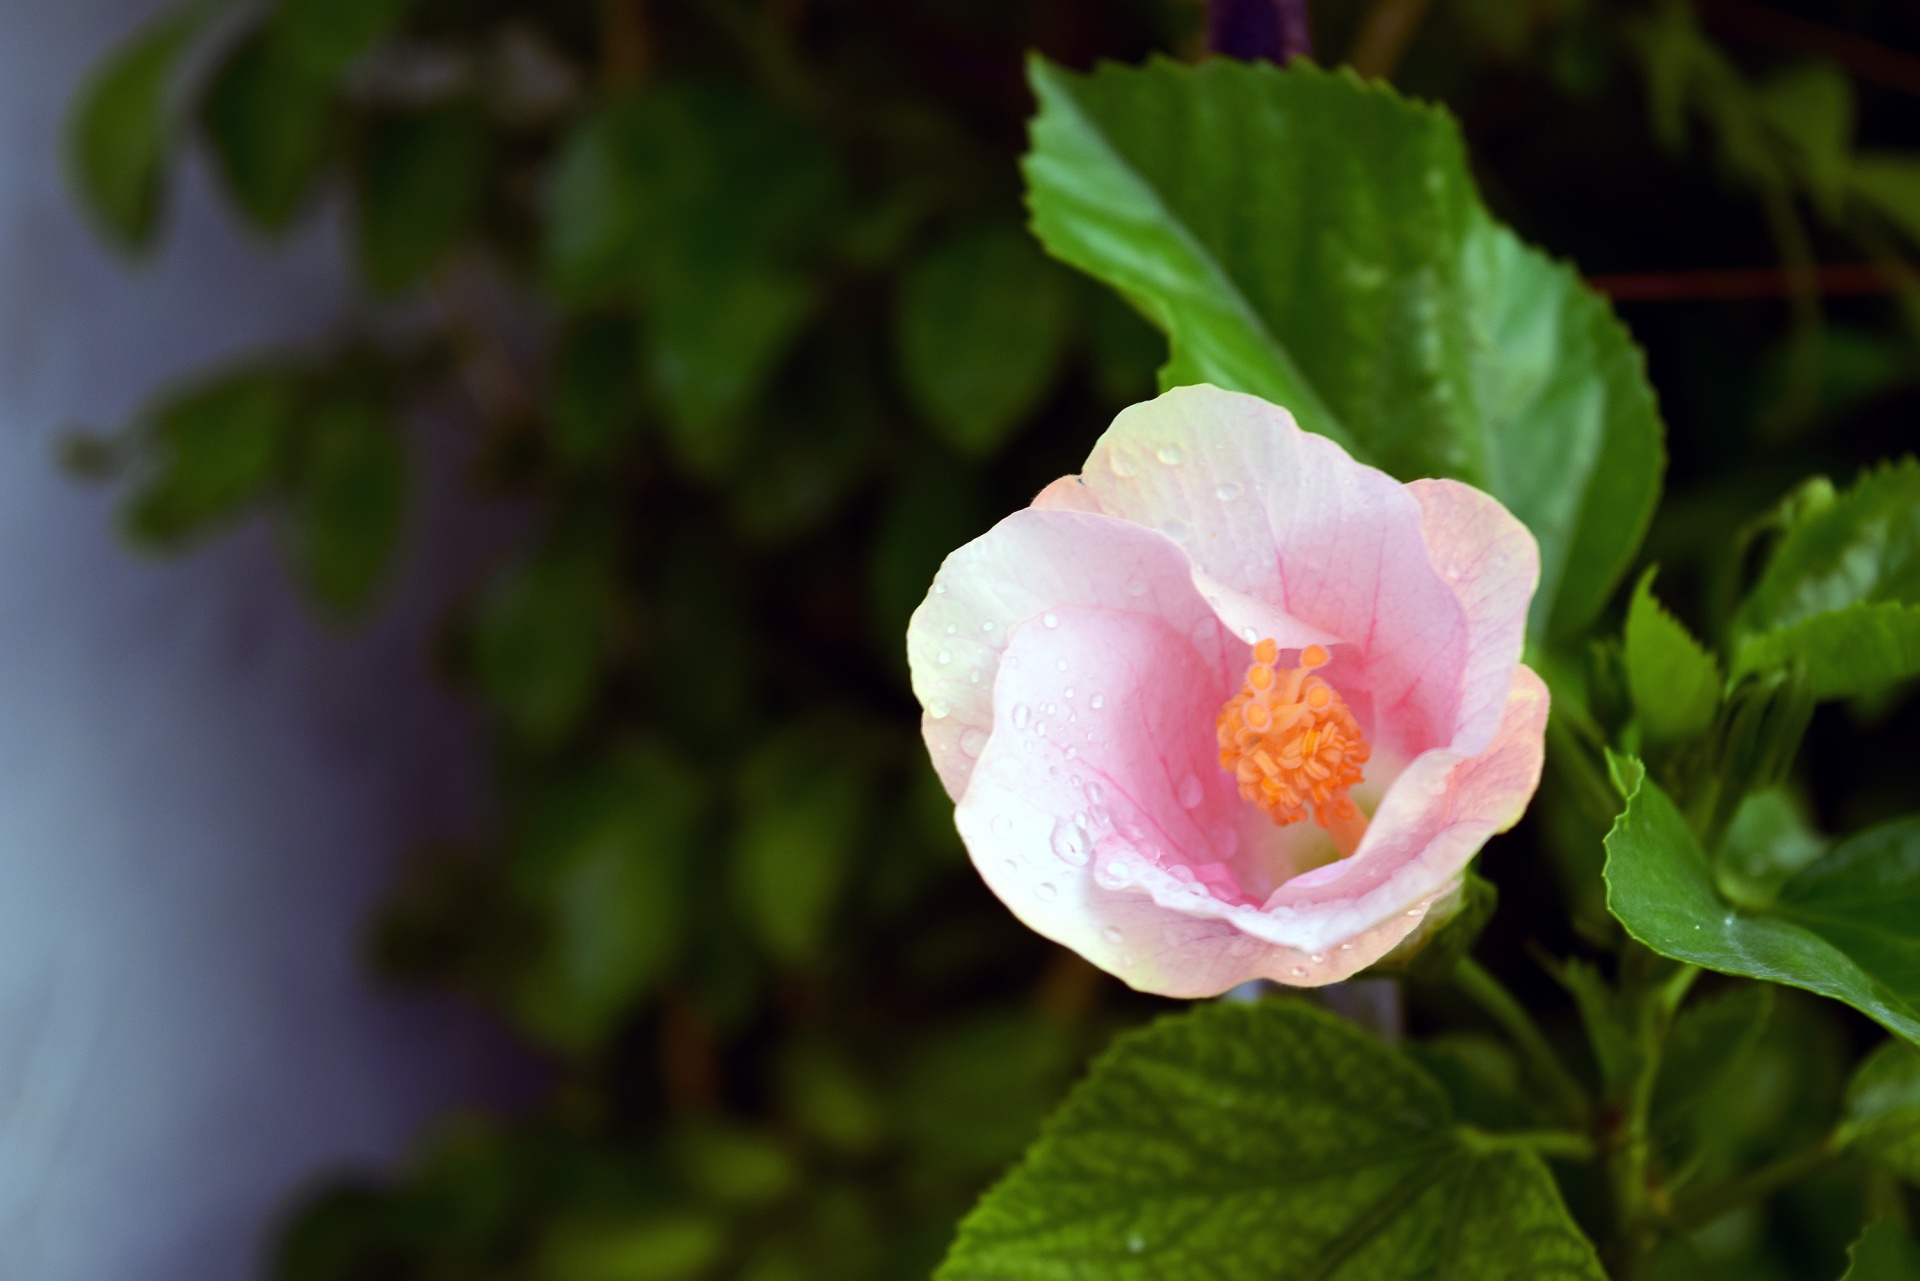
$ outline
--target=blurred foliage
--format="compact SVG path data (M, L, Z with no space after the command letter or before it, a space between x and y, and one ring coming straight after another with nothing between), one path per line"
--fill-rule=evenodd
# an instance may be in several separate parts
M409 425L451 406L474 431L464 466L476 492L529 507L525 538L463 596L439 656L485 717L498 804L487 828L414 854L370 932L370 953L395 979L450 987L493 1009L541 1053L537 1099L510 1116L448 1119L401 1169L342 1182L296 1209L277 1256L287 1281L925 1277L968 1208L1115 1029L1158 1009L1022 930L973 877L916 736L899 637L942 556L1079 462L1116 409L1151 392L1168 343L1119 299L1047 259L1020 229L1028 49L1068 68L1201 53L1195 0L284 0L251 7L196 0L139 32L101 64L69 120L73 180L104 233L129 251L156 252L184 146L200 146L240 218L277 235L340 212L368 298L326 343L259 354L166 391L122 433L73 441L74 463L122 478L121 525L137 545L174 550L264 514L308 594L331 616L365 615L406 563L413 474L431 466ZM1920 14L1898 1L1315 0L1321 61L1362 60L1460 117L1475 179L1494 215L1589 274L1654 273L1671 301L1623 304L1670 423L1668 494L1626 588L1575 603L1625 643L1554 636L1552 766L1533 819L1485 855L1501 901L1476 950L1539 1004L1556 1039L1592 1034L1595 1080L1626 1071L1610 981L1617 930L1598 902L1600 841L1618 806L1601 749L1643 752L1662 787L1737 775L1695 817L1728 837L1714 883L1736 901L1773 894L1841 833L1910 808L1920 732L1908 683L1855 689L1823 708L1778 670L1807 626L1904 626L1912 611L1913 531L1870 517L1913 469L1853 473L1912 444L1920 312L1905 259L1920 242L1920 76ZM1867 1216L1898 1225L1909 1206L1911 1064L1879 1054L1846 1086L1872 1025L1798 992L1717 979L1677 1013L1667 1071L1651 1089L1669 1187L1696 1188L1791 1153L1849 1114L1875 1154L1662 1243L1656 1276L1837 1277ZM1457 1116L1499 1130L1541 1124L1539 1096L1510 1052L1436 986L1410 985L1420 1064ZM1783 265L1783 297L1724 301L1689 292L1696 271ZM1829 297L1818 264L1867 262L1899 288ZM1607 1219L1605 1195L1562 1170L1561 1193L1590 1232ZM1554 988L1527 956L1575 953ZM1868 1237L1856 1259L1899 1254L1898 1234ZM1406 449L1444 449L1415 422ZM1835 575L1867 555L1878 577ZM1404 44L1377 34L1410 14Z

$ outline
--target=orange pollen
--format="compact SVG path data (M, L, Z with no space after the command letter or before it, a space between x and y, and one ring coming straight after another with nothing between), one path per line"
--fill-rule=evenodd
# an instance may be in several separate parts
M1276 671L1279 650L1275 641L1267 638L1254 647L1253 660L1242 688L1222 708L1216 720L1220 767L1234 774L1242 796L1265 811L1277 825L1289 825L1311 816L1349 853L1365 823L1347 790L1360 782L1371 751L1341 694L1314 672L1330 660L1323 646L1309 645L1301 654L1299 667Z

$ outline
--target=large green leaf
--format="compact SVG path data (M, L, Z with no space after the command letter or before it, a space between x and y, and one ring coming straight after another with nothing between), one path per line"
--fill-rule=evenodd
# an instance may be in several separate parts
M1882 1045L1861 1064L1848 1086L1843 1137L1853 1146L1902 1173L1907 1178L1920 1183L1920 1050L1895 1038Z
M245 212L264 227L279 228L288 223L303 205L325 158L333 112L331 84L288 56L265 32L258 32L239 44L215 73L201 105L202 122L229 187Z
M1733 668L1737 674L1780 667L1796 660L1805 663L1814 698L1833 699L1874 691L1920 673L1920 605L1875 601L1822 613L1746 638L1739 647Z
M1446 113L1406 101L1386 88L1298 63L1286 71L1218 59L1193 68L1163 61L1077 76L1036 58L1029 71L1040 106L1025 167L1034 228L1051 253L1115 286L1171 338L1163 385L1205 382L1259 394L1289 408L1300 422L1399 476L1453 475L1489 490L1529 525L1542 546L1542 578L1531 621L1534 633L1569 634L1593 616L1630 560L1655 505L1662 462L1661 427L1640 354L1606 303L1565 267L1528 248L1487 213L1473 186L1458 130Z
M1675 805L1634 760L1619 761L1628 803L1606 839L1608 907L1636 939L1666 956L1721 971L1799 987L1846 1002L1909 1040L1920 1041L1920 817L1898 820L1857 835L1788 880L1765 912L1735 907L1717 892L1707 856Z
M264 494L281 478L296 411L297 385L285 371L255 369L197 385L163 402L155 413L149 431L151 469L123 507L122 520L129 537L157 546L176 546L201 535Z
M1365 1033L1302 1002L1206 1005L1122 1037L1069 1097L1020 1165L967 1217L939 1281L1068 1281L1293 1278L1596 1281L1603 1275L1591 1247L1567 1214L1548 1170L1537 1157L1455 1124L1445 1093L1424 1072Z
M1891 1221L1882 1220L1870 1226L1849 1250L1851 1266L1841 1281L1920 1281L1920 1247Z
M940 245L902 279L896 314L896 337L906 388L937 433L957 450L973 456L993 454L1047 391L1057 368L1068 323L1073 278L1045 258L1018 227L989 224L963 231Z
M152 241L162 206L167 167L178 137L167 95L180 55L201 24L201 12L189 9L165 15L119 49L93 73L74 106L68 127L68 145L74 182L105 229L127 248L143 248Z

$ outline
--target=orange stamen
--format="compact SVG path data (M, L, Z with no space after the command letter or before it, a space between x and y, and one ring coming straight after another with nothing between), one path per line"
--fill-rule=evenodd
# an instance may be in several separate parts
M1288 825L1311 817L1332 836L1343 857L1355 852L1367 824L1347 790L1363 781L1362 768L1371 752L1349 708L1336 690L1314 672L1331 660L1327 650L1316 644L1302 650L1299 667L1276 673L1279 647L1270 637L1257 645L1243 688L1221 708L1216 724L1221 768L1234 774L1242 796L1265 811L1276 825Z

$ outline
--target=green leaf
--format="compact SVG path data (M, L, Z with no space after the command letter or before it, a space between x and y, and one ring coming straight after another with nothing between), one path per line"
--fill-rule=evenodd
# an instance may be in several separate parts
M521 1021L548 1042L574 1051L590 1048L611 1033L630 1009L665 976L685 932L687 888L703 805L699 780L663 750L647 748L631 750L609 765L574 776L537 808L517 852L514 873L517 892L544 923L545 942L534 961L520 972L512 1000Z
M1778 667L1797 659L1806 663L1815 697L1832 698L1871 692L1920 672L1920 464L1910 457L1868 472L1847 492L1811 506L1790 525L1735 619L1735 674Z
M834 912L839 905L869 808L870 780L859 751L840 727L805 723L770 741L743 765L739 803L742 820L734 841L733 866L736 897L744 916L774 958L787 963L812 963L824 952Z
M498 575L479 600L473 619L472 654L475 678L488 700L514 730L535 747L550 748L561 742L578 725L588 708L601 668L612 588L604 550L589 533L570 530Z
M1683 1151L1720 1137L1712 1132L1709 1104L1740 1084L1737 1078L1753 1069L1751 1057L1763 1034L1772 1011L1774 988L1761 985L1742 985L1696 1001L1681 1010L1673 1022L1663 1050L1652 1102L1652 1131Z
M1771 77L1761 86L1756 97L1757 109L1791 157L1803 183L1828 216L1837 216L1845 198L1856 114L1852 83L1841 69L1821 61L1793 66Z
M1040 253L1031 238L1016 226L989 224L962 230L939 245L903 277L896 306L896 340L906 389L938 435L963 455L992 455L1030 414L1053 381L1065 339L1071 304L1071 280Z
M1751 794L1742 801L1728 829L1727 841L1717 866L1718 882L1731 901L1758 906L1771 905L1785 882L1825 854L1831 843L1810 825L1795 798L1782 786Z
M1377 963L1375 968L1382 973L1399 973L1416 982L1440 984L1450 981L1460 960L1469 954L1499 905L1498 887L1470 868L1450 898L1436 903L1419 927Z
M1654 507L1662 462L1661 427L1639 353L1605 301L1493 220L1476 195L1457 128L1443 112L1404 101L1388 89L1297 63L1285 71L1219 59L1192 68L1165 61L1077 76L1035 58L1029 74L1041 107L1024 164L1035 230L1051 253L1114 286L1169 335L1172 355L1162 385L1208 382L1261 395L1289 408L1303 427L1327 435L1398 476L1454 475L1488 490L1531 527L1542 548L1542 576L1531 619L1533 634L1570 635L1594 615L1631 559Z
M565 1220L551 1230L541 1249L536 1274L543 1281L691 1281L711 1275L715 1266L728 1253L730 1236L727 1224L711 1213L683 1210L651 1213L635 1217Z
M332 119L331 84L287 58L263 31L242 42L215 73L202 105L202 121L229 187L246 213L265 228L284 227L300 209L325 156Z
M404 505L405 465L397 428L386 408L356 396L324 402L311 411L304 422L292 487L290 520L293 558L310 590L328 607L345 613L365 603L392 558Z
M1665 743L1692 737L1709 729L1719 705L1722 679L1717 662L1651 594L1655 569L1649 567L1635 589L1625 625L1624 646L1628 681L1644 738L1650 743Z
M1868 152L1855 157L1848 179L1849 196L1857 203L1871 209L1914 243L1920 243L1920 157L1908 152Z
M370 130L359 156L358 205L359 243L363 273L375 290L392 293L434 270L471 227L481 207L487 173L489 141L485 120L470 108L458 107L382 119Z
M1850 1267L1841 1281L1920 1281L1920 1247L1892 1222L1883 1220L1870 1226L1849 1249Z
M1737 909L1718 894L1706 855L1676 807L1633 759L1617 761L1628 803L1606 839L1608 907L1634 937L1663 955L1723 972L1796 986L1845 1002L1908 1040L1920 1040L1920 827L1920 817L1892 822L1848 839L1826 857L1787 881L1769 911Z
M1835 699L1877 691L1892 683L1920 674L1920 606L1893 602L1878 602L1850 606L1746 638L1740 645L1734 665L1736 674L1782 667L1797 660L1805 663L1813 695L1819 699Z
M1000 1010L978 1015L929 1031L909 1055L902 1076L899 1107L907 1134L915 1149L951 1168L974 1176L999 1174L1026 1149L1066 1086L1074 1063L1069 1038L1060 1023L1029 1009Z
M1915 1182L1920 1182L1920 1051L1897 1038L1884 1043L1859 1066L1847 1088L1843 1140Z
M268 491L280 479L294 424L297 389L291 376L279 371L258 369L189 389L158 407L148 431L152 470L122 508L123 525L132 540L162 547L176 546L202 535Z
M568 330L556 350L551 381L551 414L555 444L562 459L577 464L603 461L634 434L639 424L638 334L631 320L623 316L602 316L585 319Z
M148 26L95 69L75 102L68 124L68 151L75 186L103 227L127 249L141 249L152 243L163 202L168 166L179 140L168 92L181 53L202 24L198 10L186 9L167 14Z
M1592 1248L1568 1215L1549 1172L1537 1157L1455 1124L1446 1096L1426 1074L1366 1034L1302 1002L1206 1005L1122 1036L1067 1099L1020 1165L965 1219L939 1281L1100 1281L1104 1279L1328 1277L1598 1281L1603 1275Z
M289 59L301 67L311 78L322 80L336 76L356 56L394 28L406 10L408 0L279 0L269 26L271 37Z

